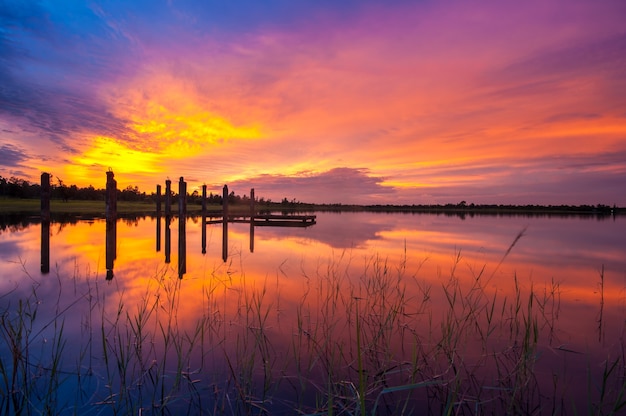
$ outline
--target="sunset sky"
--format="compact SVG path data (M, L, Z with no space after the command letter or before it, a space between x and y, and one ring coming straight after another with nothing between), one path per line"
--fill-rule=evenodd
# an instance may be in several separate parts
M533 0L521 1L245 0L34 1L0 0L0 176L37 180L43 170L71 185L105 187L107 169L113 169L120 189L131 185L149 193L168 178L186 177L190 193L205 183L215 194L225 184L240 195L254 187L257 196L310 202L427 204L432 203L598 204L626 205L626 0Z

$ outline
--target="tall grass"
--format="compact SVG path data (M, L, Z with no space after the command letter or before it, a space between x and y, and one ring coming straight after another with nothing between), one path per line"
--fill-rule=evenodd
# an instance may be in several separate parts
M73 280L58 277L55 301L40 298L41 282L33 281L30 291L22 293L18 287L0 297L0 413L5 414L281 414L332 415L409 414L617 414L626 408L626 369L623 338L617 336L608 356L594 363L595 355L558 345L561 287L555 281L545 287L523 286L514 274L512 294L504 295L491 286L493 275L484 267L467 275L460 273L464 257L457 251L449 273L440 273L436 280L421 278L419 265L412 269L405 249L400 261L392 263L376 254L366 259L354 259L348 250L320 261L314 271L304 271L298 276L288 276L280 269L274 286L269 280L249 282L241 262L232 261L212 271L203 281L202 295L193 318L179 315L185 300L185 279L179 280L175 269L157 269L139 300L129 305L125 292L96 275L73 276ZM281 300L280 279L295 278L302 284L302 294L295 306ZM571 357L588 361L586 374L576 374L566 364ZM76 328L71 314L80 315L80 328ZM577 383L585 383L586 389L576 389ZM577 397L577 392L586 390L586 397Z

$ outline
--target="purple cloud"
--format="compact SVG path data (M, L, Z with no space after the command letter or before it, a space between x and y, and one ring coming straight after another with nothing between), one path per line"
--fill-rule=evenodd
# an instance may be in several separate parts
M371 203L378 200L381 204L393 201L396 191L392 188L381 184L385 178L368 175L370 170L362 168L354 168L340 167L318 174L311 174L304 172L296 176L268 175L262 175L252 178L231 183L229 187L246 190L254 187L257 195L277 201L287 198L289 200L295 199L302 202L356 204ZM245 193L248 191L237 191L237 193Z
M23 150L17 147L10 144L0 145L0 166L4 166L13 168L22 166L22 163L28 159Z

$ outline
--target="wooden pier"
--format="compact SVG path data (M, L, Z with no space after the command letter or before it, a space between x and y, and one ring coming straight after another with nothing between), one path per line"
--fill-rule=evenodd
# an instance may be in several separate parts
M316 215L290 215L268 214L256 214L252 217L248 215L228 215L228 221L234 223L250 223L255 226L271 226L294 227L307 227L316 224ZM224 222L223 216L216 219L206 220L206 224L215 224Z
M228 223L246 223L250 225L250 252L254 252L254 229L258 226L293 227L308 227L316 224L316 215L276 214L259 214L256 210L256 200L253 188L250 192L250 205L248 213L230 213L229 204L229 195L228 186L224 185L222 195L222 212L210 216L207 212L206 185L202 186L202 254L206 253L207 238L206 233L206 225L211 224L222 224L222 258L225 263L228 259ZM179 202L178 206L179 232L179 262L178 266L180 279L186 272L186 237L187 185L183 177L179 179ZM170 263L171 237L170 225L171 215L171 182L168 178L166 182L165 199L165 262ZM160 251L160 240L161 186L157 185L156 199L157 207L157 251Z

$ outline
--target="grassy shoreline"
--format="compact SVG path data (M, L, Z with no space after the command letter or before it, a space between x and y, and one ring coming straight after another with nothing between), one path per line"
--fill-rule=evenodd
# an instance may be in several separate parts
M592 216L607 217L625 215L626 208L605 206L607 205L589 206L585 205L579 206L498 205L365 205L321 204L291 203L270 203L260 204L256 203L256 211L313 212L358 212L415 213L455 215L459 216L488 215L519 215ZM51 214L58 214L105 215L105 202L89 200L71 200L67 201L51 200ZM40 200L34 199L0 198L0 214L23 214L38 215L40 211ZM156 214L156 203L148 201L117 201L117 214L152 215ZM246 204L230 204L229 211L233 214L248 214L250 207ZM200 214L202 208L199 203L187 203L187 213L191 215ZM207 204L208 213L221 213L222 208L221 204ZM177 199L172 202L172 213L177 215L178 209Z

